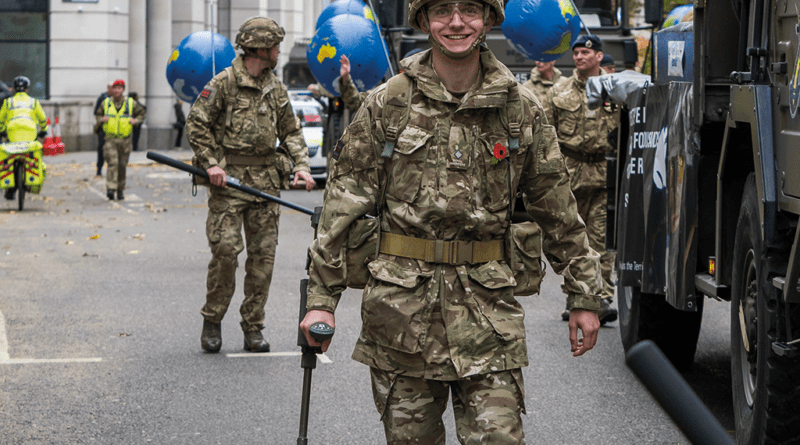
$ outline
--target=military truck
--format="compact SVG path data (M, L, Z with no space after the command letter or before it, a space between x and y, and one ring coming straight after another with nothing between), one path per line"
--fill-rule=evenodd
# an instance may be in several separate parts
M687 369L693 360L706 298L730 303L732 385L737 444L800 444L800 298L798 294L800 185L800 121L796 116L800 97L800 0L710 0L694 2L694 21L654 33L653 84L633 90L624 101L618 155L608 175L615 218L609 218L608 247L617 250L617 296L622 344L626 350L641 340L653 339L679 369ZM646 0L647 22L662 23L662 0Z

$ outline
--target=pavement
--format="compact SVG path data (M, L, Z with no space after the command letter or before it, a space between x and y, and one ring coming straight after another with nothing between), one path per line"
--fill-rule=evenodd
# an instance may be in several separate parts
M54 165L63 164L79 164L94 165L97 160L97 151L76 151L54 156L48 156L44 157L45 163ZM180 150L164 150L160 151L152 150L163 155L168 156L181 161L189 162L194 154L191 149L182 149ZM153 164L154 162L146 157L147 151L140 150L131 152L128 163L130 165L144 165ZM103 171L105 175L105 164Z

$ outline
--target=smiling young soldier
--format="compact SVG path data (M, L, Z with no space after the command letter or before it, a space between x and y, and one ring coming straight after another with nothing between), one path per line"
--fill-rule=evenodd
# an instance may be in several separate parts
M599 323L595 311L599 309L598 255L590 248L569 187L569 179L552 127L544 124L544 112L528 90L519 86L511 72L482 45L487 31L504 20L503 2L411 0L409 7L410 25L429 34L433 48L402 60L403 72L369 95L332 155L332 168L317 238L312 245L307 317L300 323L310 344L321 345L307 334L309 326L320 320L334 326L334 310L354 271L346 261L361 216L377 210L380 223L380 254L368 264L369 276L361 305L362 329L352 358L370 367L374 401L384 424L387 444L445 444L445 432L441 418L451 393L460 443L523 444L521 414L524 410L524 391L521 368L528 365L523 310L514 297L516 283L507 251L512 199L519 188L524 194L525 209L544 231L544 251L555 270L566 275L571 315L569 334L572 354L579 357L595 345ZM320 346L326 351L330 340Z

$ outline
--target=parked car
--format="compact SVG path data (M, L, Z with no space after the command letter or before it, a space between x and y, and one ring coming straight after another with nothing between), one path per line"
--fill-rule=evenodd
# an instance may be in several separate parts
M324 132L323 125L323 108L321 104L312 97L310 92L304 92L292 90L290 92L291 104L294 112L300 120L305 141L308 148L309 165L311 174L319 186L323 187L328 177L327 166L327 156L323 153L322 144Z

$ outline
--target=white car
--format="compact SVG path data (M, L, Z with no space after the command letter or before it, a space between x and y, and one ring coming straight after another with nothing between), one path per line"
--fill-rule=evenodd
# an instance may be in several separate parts
M312 176L319 186L323 186L328 177L327 166L327 159L326 155L322 153L323 133L324 118L322 105L311 97L310 93L307 95L300 93L291 95L291 105L295 114L297 115L301 122L304 137L308 150L308 154L310 171Z

